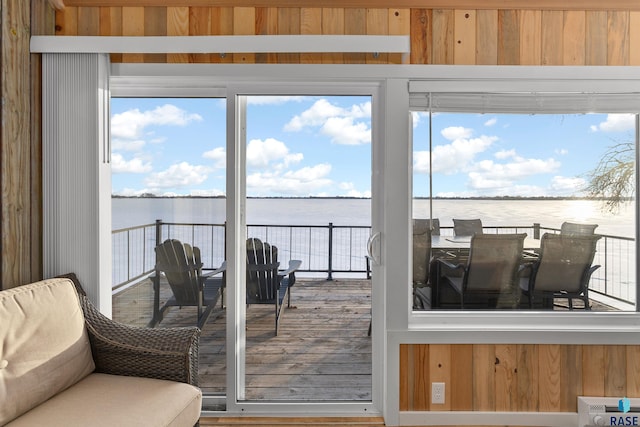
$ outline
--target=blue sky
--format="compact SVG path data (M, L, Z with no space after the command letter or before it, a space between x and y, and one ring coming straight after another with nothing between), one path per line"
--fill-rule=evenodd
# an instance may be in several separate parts
M438 113L433 115L433 191L435 196L579 196L587 176L607 147L617 142L632 140L634 121L633 115L586 114L582 115L531 115ZM342 196L369 197L371 176L371 106L369 97L262 97L249 97L247 116L247 194L251 196ZM112 103L112 151L113 193L119 195L137 195L141 194L217 196L225 193L225 102L219 99L113 98ZM414 196L429 196L429 119L424 113L414 113Z

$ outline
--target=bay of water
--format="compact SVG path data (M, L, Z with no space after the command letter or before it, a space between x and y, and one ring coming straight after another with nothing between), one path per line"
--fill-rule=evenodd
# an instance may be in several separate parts
M498 226L529 226L534 223L539 223L544 227L559 228L563 221L598 224L597 233L634 238L635 234L635 212L633 203L627 203L615 214L602 209L602 202L583 200L509 200L479 199L433 200L431 208L429 200L419 199L414 201L413 218L429 218L431 209L433 218L439 218L442 227L453 226L452 218L480 218L485 227ZM341 199L301 198L297 199L248 199L246 203L247 209L247 224L282 225L326 225L330 222L338 226L371 225L370 199ZM152 223L159 218L164 222L219 224L225 223L225 199L219 198L113 198L112 203L112 230Z

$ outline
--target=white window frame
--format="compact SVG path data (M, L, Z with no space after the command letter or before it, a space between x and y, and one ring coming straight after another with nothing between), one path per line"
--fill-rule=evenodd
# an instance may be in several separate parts
M265 84L277 81L283 84L294 82L328 84L366 82L380 85L382 112L378 121L382 147L377 161L383 166L373 174L380 173L382 205L371 207L383 212L381 224L375 224L380 230L380 264L374 267L374 273L381 281L380 297L373 300L373 331L378 340L373 353L380 351L380 365L374 365L374 371L380 369L381 381L374 385L374 404L314 405L266 404L230 407L235 411L254 414L303 413L309 416L317 414L332 415L363 413L370 415L383 414L387 424L392 425L399 420L398 396L399 392L399 349L401 344L424 343L477 343L640 344L640 313L533 313L513 312L471 313L467 312L413 313L411 304L409 256L410 252L411 154L408 119L410 91L456 92L461 90L507 92L514 91L589 92L619 94L631 93L640 94L640 67L589 67L465 66L322 65L172 64L112 64L111 69L111 92L113 96L140 96L153 90L154 96L203 96L205 92L226 94L229 82L240 84L259 81ZM636 198L636 249L638 254L638 204ZM237 236L234 240L237 249L239 244ZM101 283L101 288L111 283Z

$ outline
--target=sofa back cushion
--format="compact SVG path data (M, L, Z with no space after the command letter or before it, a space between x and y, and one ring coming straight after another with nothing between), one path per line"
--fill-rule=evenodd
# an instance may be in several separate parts
M79 381L95 369L88 336L84 323L84 317L74 285L69 279L51 279L0 292L0 425L3 425Z

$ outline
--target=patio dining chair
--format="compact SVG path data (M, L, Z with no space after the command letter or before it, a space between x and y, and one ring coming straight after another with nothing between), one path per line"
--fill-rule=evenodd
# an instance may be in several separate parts
M154 283L156 295L154 318L151 327L162 321L165 311L170 307L197 307L197 325L200 329L207 320L222 293L223 280L214 276L222 272L225 267L203 274L199 248L181 242L175 239L168 239L155 248L156 258L156 273L152 279ZM173 294L160 309L159 307L159 291L161 274L165 276Z
M590 310L588 291L589 282L592 274L601 265L592 265L596 250L597 242L601 236L595 235L569 235L546 233L541 237L541 246L539 260L526 265L529 274L523 276L520 280L520 287L524 295L528 297L529 307L533 308L534 298L538 297L552 300L549 306L553 307L553 299L567 299L570 311L574 308L573 300L578 299L582 301L584 310Z
M301 260L290 260L287 270L279 270L278 253L277 247L256 238L249 238L246 242L247 259L246 280L246 304L273 304L275 309L275 335L278 334L280 317L282 313L285 297L287 306L290 307L290 289L295 283L295 273L301 266Z
M454 234L457 236L471 236L475 234L483 234L483 227L481 219L453 219L454 227Z
M563 222L561 226L561 234L568 235L594 235L595 231L599 224L587 224L567 222Z
M486 308L517 308L520 300L520 292L518 284L518 273L522 257L524 241L526 233L519 234L477 234L471 237L471 243L468 260L464 263L454 264L448 259L438 259L439 263L447 267L447 271L438 278L438 287L449 285L459 295L460 303L460 308L470 308L470 301L475 307ZM454 274L459 271L463 274Z

